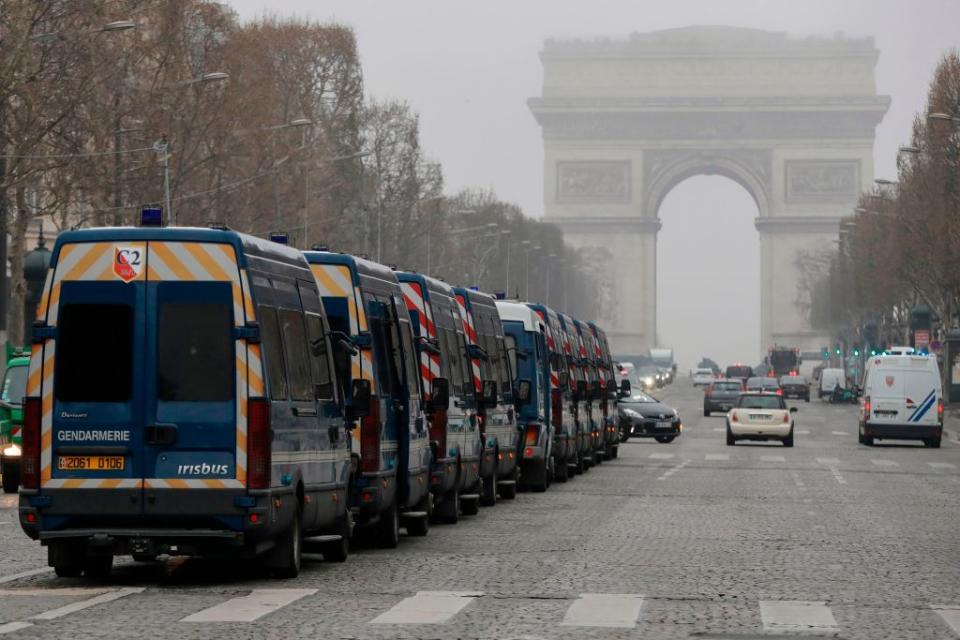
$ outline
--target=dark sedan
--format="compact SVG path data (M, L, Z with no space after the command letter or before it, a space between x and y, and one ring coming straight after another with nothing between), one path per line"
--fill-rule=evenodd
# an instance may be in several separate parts
M618 409L619 413L620 435L621 442L625 442L631 437L652 437L661 443L670 443L682 432L682 425L680 417L675 409L642 392L634 392L631 396L620 399Z
M727 412L735 405L739 396L743 390L743 385L739 379L730 379L714 381L705 391L703 407L704 416L709 416L715 411L720 411Z
M810 397L810 386L805 377L797 375L798 376L784 376L780 378L780 386L783 391L784 398L793 398L802 399L809 403Z

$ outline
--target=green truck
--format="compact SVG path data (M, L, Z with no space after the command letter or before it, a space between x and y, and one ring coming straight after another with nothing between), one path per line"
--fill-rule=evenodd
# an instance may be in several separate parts
M23 420L22 401L26 394L26 387L30 360L29 353L21 350L8 350L7 366L0 389L0 474L4 493L17 493L20 483L21 431Z

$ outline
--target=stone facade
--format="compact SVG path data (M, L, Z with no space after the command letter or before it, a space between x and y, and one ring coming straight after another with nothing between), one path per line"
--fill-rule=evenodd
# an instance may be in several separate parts
M800 308L796 259L801 252L821 248L837 238L839 219L850 214L860 192L871 186L874 132L889 106L889 97L876 95L874 69L878 55L871 38L792 38L784 34L737 28L696 27L633 35L626 40L548 41L540 55L544 69L542 95L528 101L544 135L544 217L562 227L569 242L581 247L604 246L616 255L619 275L609 274L616 307L602 314L613 319L609 331L617 353L639 353L656 344L656 241L659 205L674 186L693 175L720 174L740 183L757 202L761 252L761 352L774 343L817 351L826 338L811 330Z

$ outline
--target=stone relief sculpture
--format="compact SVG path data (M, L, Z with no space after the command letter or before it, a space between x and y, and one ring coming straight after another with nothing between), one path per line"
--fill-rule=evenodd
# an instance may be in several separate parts
M859 191L859 161L787 161L786 168L787 199L792 201L801 200L815 200L844 201L856 199Z
M592 200L607 202L612 201L628 201L630 194L630 162L559 162L557 170L558 200L575 200L579 201Z

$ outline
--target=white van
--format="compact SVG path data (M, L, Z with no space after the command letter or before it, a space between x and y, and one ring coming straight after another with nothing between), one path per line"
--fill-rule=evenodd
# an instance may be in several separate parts
M842 389L846 388L845 379L845 373L843 369L837 368L826 368L821 371L818 390L818 398L830 397L837 385Z
M860 417L859 440L861 444L872 445L875 438L914 439L922 440L927 447L940 447L943 423L943 410L941 377L936 357L913 355L887 355L871 357L867 364Z

